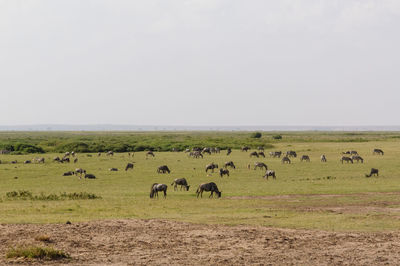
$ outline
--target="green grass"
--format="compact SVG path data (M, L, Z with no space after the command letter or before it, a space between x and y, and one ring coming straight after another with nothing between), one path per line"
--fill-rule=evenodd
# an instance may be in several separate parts
M11 248L6 254L6 258L21 258L36 259L57 260L67 258L71 257L70 256L64 252L50 247L32 246L18 246L20 247Z
M400 133L367 133L363 135L291 133L292 142L286 141L284 133L282 142L274 141L274 149L267 149L266 153L272 150L295 150L299 155L308 154L311 159L310 163L301 163L298 157L291 165L282 165L279 159L267 158L249 158L249 153L234 150L228 158L223 150L221 154L205 155L204 159L192 159L182 152L156 152L156 157L147 159L144 152L136 152L134 158L129 158L127 153L117 153L112 157L78 154L79 162L75 164L61 164L51 162L51 158L61 155L52 153L44 154L47 163L25 165L20 163L27 159L31 159L37 155L0 155L0 223L64 223L68 220L72 222L106 219L129 218L154 218L201 223L225 224L229 225L246 224L290 228L302 228L341 231L355 230L366 231L397 230L400 226L400 178L400 140L393 137ZM237 170L231 170L230 177L220 178L217 172L208 177L204 170L206 164L213 162L221 165L231 159L237 166ZM201 200L196 198L195 191L199 183L215 181L222 192L222 199L209 199L206 192ZM263 180L263 170L247 170L247 164L261 161L277 172L277 180ZM365 160L365 164L340 164L341 151L358 150ZM167 199L149 199L150 185L156 182L169 185ZM34 196L65 195L75 195L85 193L101 197L93 200L66 197L61 200L35 200ZM75 176L61 176L65 172L73 170L79 166L96 175L97 180L80 179ZM174 179L185 177L191 186L190 191L174 191L170 185ZM34 197L18 198L7 197L7 192L28 191ZM167 164L172 170L171 174L156 174L156 167ZM379 177L365 178L371 167L377 168L381 171ZM366 138L368 142L340 142L345 137L354 138ZM382 148L385 152L384 156L372 156L372 148ZM134 171L124 171L125 163L135 161ZM320 154L326 154L328 161L325 165L319 161ZM112 167L117 167L120 171L114 173L107 170ZM235 139L234 133L224 133L230 136ZM17 160L19 164L9 164L13 160ZM269 136L264 131L262 139ZM297 141L295 136L306 141ZM235 142L241 139L241 132Z

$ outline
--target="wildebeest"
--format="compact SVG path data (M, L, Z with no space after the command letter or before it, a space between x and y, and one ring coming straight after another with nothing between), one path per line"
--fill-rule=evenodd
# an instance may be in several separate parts
M353 165L353 161L352 158L346 156L342 156L342 158L340 160L343 165L343 161L346 161L347 163L351 162Z
M166 173L166 171L169 175L170 171L170 170L167 165L161 165L163 166L159 166L157 169L157 173Z
M98 157L102 156L101 155L101 152L98 152Z
M227 168L228 166L234 169L236 168L233 162L234 161L228 161L230 162L225 162L224 167Z
M113 156L114 154L114 152L113 151L109 151L105 154L108 156Z
M65 162L70 163L70 158L68 157L64 157L59 161L61 162Z
M220 177L224 177L222 176L227 175L229 178L229 171L230 170L221 168L220 167L219 172Z
M232 151L231 148L228 148L227 151L227 156L231 154Z
M17 162L17 160L13 160L15 161L11 161L11 164L16 164Z
M62 175L65 176L71 176L75 174L75 172L73 171L70 171L66 172Z
M202 153L209 153L207 154L211 155L211 148L207 147L205 147L204 149L203 147Z
M118 169L116 168L110 168L109 171L118 171Z
M85 180L86 178L91 179L96 179L96 176L92 174L85 174L84 178L85 176Z
M79 172L81 178L82 174L86 174L86 170L85 170L81 168L76 168L75 170L75 174L76 176Z
M327 162L326 156L324 154L322 155L321 156L321 162Z
M75 158L74 161L74 163L77 163L78 162L78 158Z
M186 191L189 191L189 187L190 187L188 184L186 179L184 178L179 178L175 179L172 183L171 186L174 185L174 190L177 190L177 186L180 185L180 190L182 190L182 187L185 187Z
M35 161L38 163L45 163L45 158L43 157L39 158Z
M63 156L69 156L70 154L70 152L65 152L65 155Z
M132 163L127 163L125 170L126 171L130 169L133 169L134 168L134 164Z
M267 170L265 175L262 177L265 178L268 180L268 177L271 176L274 178L272 179L276 179L276 175L274 170Z
M197 158L201 158L199 157L203 158L203 156L200 151L192 151L191 153L190 151L188 156L190 157Z
M265 158L265 156L264 152L260 151L262 152L258 152L258 155Z
M259 146L256 148L260 151L264 151L264 147L263 146Z
M154 155L153 151L149 151L146 153L146 157L150 156L155 157L155 153Z
M292 157L296 158L297 157L297 153L294 151L287 151L286 154L287 157Z
M53 160L54 161L60 162L61 160L58 156L56 157L54 157Z
M245 151L246 152L251 149L250 147L246 146L245 146L241 148L241 151Z
M357 163L361 161L362 164L364 161L364 159L359 155L354 155L350 158L354 161L357 161Z
M200 185L199 186L196 192L198 198L200 194L201 198L202 198L203 191L209 192L210 191L211 193L209 197L213 197L213 193L215 192L219 199L221 197L222 193L222 191L219 191L218 187L217 186L214 182L209 182L211 183L204 183Z
M284 163L291 164L291 161L289 157L288 156L284 156L281 161L282 161L283 165Z
M31 160L26 160L25 159L24 164L30 164L31 162Z
M150 194L150 198L158 197L158 192L163 190L164 196L165 199L167 195L167 188L168 188L166 184L164 184L154 183L151 187Z
M269 152L270 157L277 158L275 157L280 158L282 153L281 151L271 151L273 152Z
M213 172L215 171L213 170L218 168L218 164L212 163L207 165L206 166L205 170L207 173L209 169L210 170Z
M253 152L252 152L248 155L251 157L255 156L255 157L259 158L259 156L257 152L255 151Z
M384 155L384 153L382 149L377 149L377 148L373 150L373 154Z
M301 162L304 161L310 162L310 159L308 155L302 155L301 160Z
M366 174L366 177L371 177L373 175L379 176L379 170L374 168L371 168L370 174L368 174L370 175Z
M266 164L261 162L255 162L254 165L254 170L258 169L256 168L262 168L260 169L265 168L265 170L268 170L268 168Z

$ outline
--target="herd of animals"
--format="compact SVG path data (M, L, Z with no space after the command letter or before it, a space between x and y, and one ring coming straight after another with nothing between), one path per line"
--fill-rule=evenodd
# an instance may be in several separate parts
M210 198L215 194L218 198L221 197L221 192L218 187L214 182L200 184L196 191L197 197L202 197L203 191L210 192ZM220 178L226 175L229 177L229 172L228 168L237 169L233 161L229 161L224 164L222 168L219 168L218 164L213 163L206 165L205 170L206 174L209 171L214 172L215 169L219 169ZM185 150L189 157L196 158L203 158L203 154L221 153L221 148L195 148ZM281 158L282 164L290 164L293 159L298 157L296 151L287 151L285 154L280 151L271 151L268 156L275 158ZM363 164L364 160L356 150L343 152L340 161L343 165L344 162L353 164L355 162ZM166 198L168 186L165 184L155 183L150 186L150 198L158 198L158 192L163 192L164 198ZM77 168L73 171L64 172L63 176L79 176L79 178L96 179L96 175L87 172L85 169ZM63 163L78 162L78 158L73 150L72 152L66 152L62 158L58 157L53 158L53 162ZM262 177L268 180L269 176L276 180L276 174L274 170L269 169L265 163L259 162L254 162L254 171L258 168L265 169L265 173ZM170 186L174 186L175 191L179 185L181 190L184 188L187 192L190 186L185 178L176 178ZM257 147L258 151L254 151L249 154L250 157L261 157L265 158L264 147ZM24 161L23 164L38 163L45 163L45 158L41 157ZM162 165L157 168L157 173L163 174L172 172L167 165ZM373 167L369 173L364 176L369 177L374 175L379 176L379 170ZM310 162L310 158L307 154L300 157L300 162ZM373 155L385 155L382 149L373 149ZM127 163L124 171L133 170L135 164L131 163ZM146 158L150 156L155 157L154 151L146 151ZM323 154L319 159L323 163L327 163L327 157ZM241 151L246 152L252 148L246 146L241 148ZM114 156L114 151L108 151L105 156ZM227 156L231 155L232 150L228 147L227 152ZM118 168L110 168L109 171L118 171ZM134 153L128 153L129 157L134 157ZM248 164L246 168L251 169L251 164ZM10 162L16 164L16 160ZM92 157L91 153L86 156ZM100 151L97 156L101 156ZM178 151L174 149L171 151Z

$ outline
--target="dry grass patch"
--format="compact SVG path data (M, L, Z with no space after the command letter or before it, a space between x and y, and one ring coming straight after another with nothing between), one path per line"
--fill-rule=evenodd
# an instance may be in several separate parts
M51 247L31 246L17 246L19 247L11 248L6 254L6 258L10 259L11 258L19 258L38 259L57 260L61 259L70 258L68 254L63 251L55 249Z
M37 241L49 243L51 242L50 236L46 235L39 235L34 238L36 241Z

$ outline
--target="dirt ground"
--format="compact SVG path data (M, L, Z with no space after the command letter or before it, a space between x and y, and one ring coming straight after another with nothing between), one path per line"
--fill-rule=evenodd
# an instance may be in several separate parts
M106 264L119 265L211 265L240 265L244 264L269 265L371 265L399 264L400 259L400 232L378 233L335 233L322 231L306 230L276 229L253 226L202 225L162 220L130 220L119 220L95 221L84 223L68 224L14 225L0 225L0 265L10 264L49 265L59 264L78 265L102 265ZM48 245L64 251L71 255L71 259L58 261L43 261L11 260L4 258L8 248L22 244ZM44 244L36 241L35 237L40 235L49 235L52 243Z

